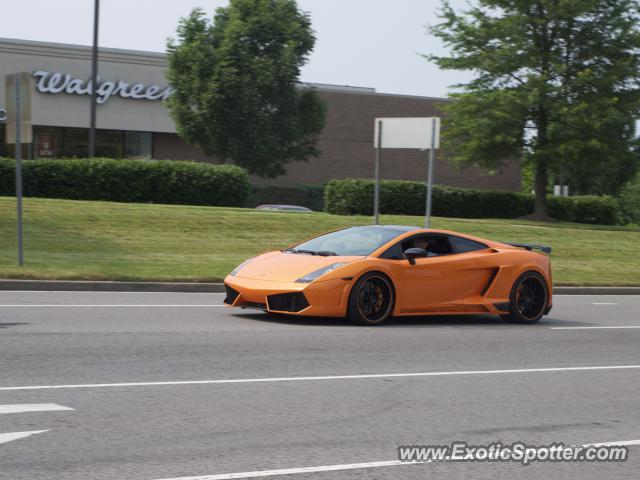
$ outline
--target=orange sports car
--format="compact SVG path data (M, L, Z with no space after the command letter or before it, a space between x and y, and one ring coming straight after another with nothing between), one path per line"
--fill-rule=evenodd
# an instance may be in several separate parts
M226 304L235 307L260 309L268 312L305 316L345 317L356 324L377 325L394 316L480 314L500 315L505 320L521 323L533 323L549 312L552 305L552 282L549 246L496 242L450 231L391 225L353 226L321 235L285 249L261 254L244 262L233 270L225 279Z

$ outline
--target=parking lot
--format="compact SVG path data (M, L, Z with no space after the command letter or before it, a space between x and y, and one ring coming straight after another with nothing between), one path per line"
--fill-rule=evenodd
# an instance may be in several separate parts
M495 317L421 317L396 319L380 327L357 327L339 320L274 317L261 312L232 310L222 305L223 294L35 292L0 292L0 479L176 479L186 477L202 480L261 477L302 479L385 478L632 478L640 469L640 296L555 296L552 313L534 325L510 325ZM398 445L446 445L454 441L482 444L522 441L529 444L629 442L630 459L623 463L539 463L525 467L516 463L459 463L395 464Z

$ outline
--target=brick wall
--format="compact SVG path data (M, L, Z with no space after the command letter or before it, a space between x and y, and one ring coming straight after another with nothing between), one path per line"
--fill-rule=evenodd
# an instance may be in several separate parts
M185 143L176 134L170 133L153 133L153 158L161 160L167 159L180 160L191 160L203 162L209 161L213 162L214 160L206 157L202 151L198 148Z
M306 162L291 162L287 167L287 174L275 179L253 178L254 183L261 185L319 184L335 178L362 178L373 177L375 150L373 146L373 130L375 117L389 117L438 116L437 106L444 100L431 98L356 92L344 92L320 90L319 94L328 105L326 126L320 136L319 146L322 155ZM521 171L516 162L509 162L497 175L488 175L474 167L460 169L446 162L446 152L438 151L434 174L434 183L453 186L519 191L521 187ZM385 149L382 155L381 178L394 179L424 180L427 175L427 152ZM175 134L154 134L154 158L190 159L200 161L214 161L205 157L199 149L186 145Z

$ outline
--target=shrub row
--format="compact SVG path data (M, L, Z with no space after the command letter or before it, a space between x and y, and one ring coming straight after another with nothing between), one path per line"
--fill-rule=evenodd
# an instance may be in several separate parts
M324 211L324 185L297 185L295 186L254 186L246 204L249 207L255 207L262 204L284 204L304 206L315 211Z
M248 175L242 168L229 165L214 165L187 161L123 160L96 158L95 159L27 160L23 162L23 183L25 196L85 200L101 200L123 202L143 202L221 206L244 206L250 189ZM0 195L10 196L15 194L14 160L0 158Z
M531 199L525 194L497 191L464 189L434 185L433 190L433 214L437 216L473 218L512 218L530 213L532 206ZM351 214L372 215L373 209L374 181L366 179L330 180L325 190L325 204L328 212L338 214ZM426 192L425 183L396 180L383 180L381 184L380 203L380 212L387 214L423 215L425 211Z
M583 196L557 197L548 197L549 214L556 219L570 222L609 225L624 223L618 202L613 197L607 196Z
M634 177L630 179L623 189L620 196L620 200L621 208L626 221L640 224L640 172L637 172Z
M433 207L432 214L436 216L467 218L515 218L532 213L534 208L534 199L532 195L520 193L447 187L435 185L433 189ZM560 220L581 223L604 224L617 224L620 218L617 202L611 197L584 196L576 197L548 197L550 215ZM373 209L374 181L367 179L330 180L325 189L325 206L328 213L352 215L372 215ZM386 214L425 215L426 188L424 183L398 180L385 180L381 182L380 212Z
M374 182L369 179L331 180L324 189L324 203L322 186L310 185L287 187L251 187L246 172L239 167L228 165L215 165L183 161L92 159L66 159L62 160L27 160L23 162L23 183L25 196L68 199L226 206L254 206L267 203L297 204L319 211L326 209L329 213L371 215L373 211ZM534 200L532 195L510 192L455 188L435 185L433 191L433 216L472 218L516 218L533 212ZM549 213L558 220L596 224L616 224L622 219L617 201L610 197L576 196L572 197L549 197ZM423 215L425 211L425 184L420 182L386 180L381 183L380 213L390 214ZM14 160L0 158L0 195L11 196L15 194Z

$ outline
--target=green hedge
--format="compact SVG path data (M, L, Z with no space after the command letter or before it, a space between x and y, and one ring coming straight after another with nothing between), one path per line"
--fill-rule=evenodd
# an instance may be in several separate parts
M532 213L534 206L533 195L511 192L456 188L436 185L433 189L433 215L445 217L474 218L515 218ZM560 220L582 223L605 224L616 224L619 220L618 203L610 197L582 196L584 197L549 197L549 209L552 216ZM328 213L352 215L371 215L373 211L373 202L374 182L368 179L331 180L325 188L325 206ZM381 182L380 211L386 214L424 215L425 211L426 188L424 183L398 180L385 180Z
M528 195L518 193L495 191L464 189L434 185L433 190L433 214L437 216L471 218L511 218L529 214L533 205ZM328 212L338 214L352 214L371 215L373 211L373 200L374 184L372 180L364 179L348 179L344 180L333 180L328 183L325 190L325 204ZM381 184L380 209L382 213L389 214L424 215L425 211L426 192L425 183L396 180L383 180Z
M252 191L247 201L247 206L252 208L262 204L284 204L304 206L315 211L324 211L324 185L297 185L295 186L256 186L252 187Z
M170 204L211 205L222 206L244 206L250 187L247 173L239 167L228 165L216 165L186 161L122 160L95 158L96 159L29 160L23 161L23 183L25 196L85 200L101 200L123 202L148 202ZM0 195L10 196L15 194L14 161L9 159L0 159Z
M638 172L624 187L620 195L619 199L624 217L629 222L640 224L640 172Z
M622 217L618 203L614 198L607 196L583 196L557 197L548 197L548 202L549 214L556 219L564 221L580 223L612 225L623 223Z

